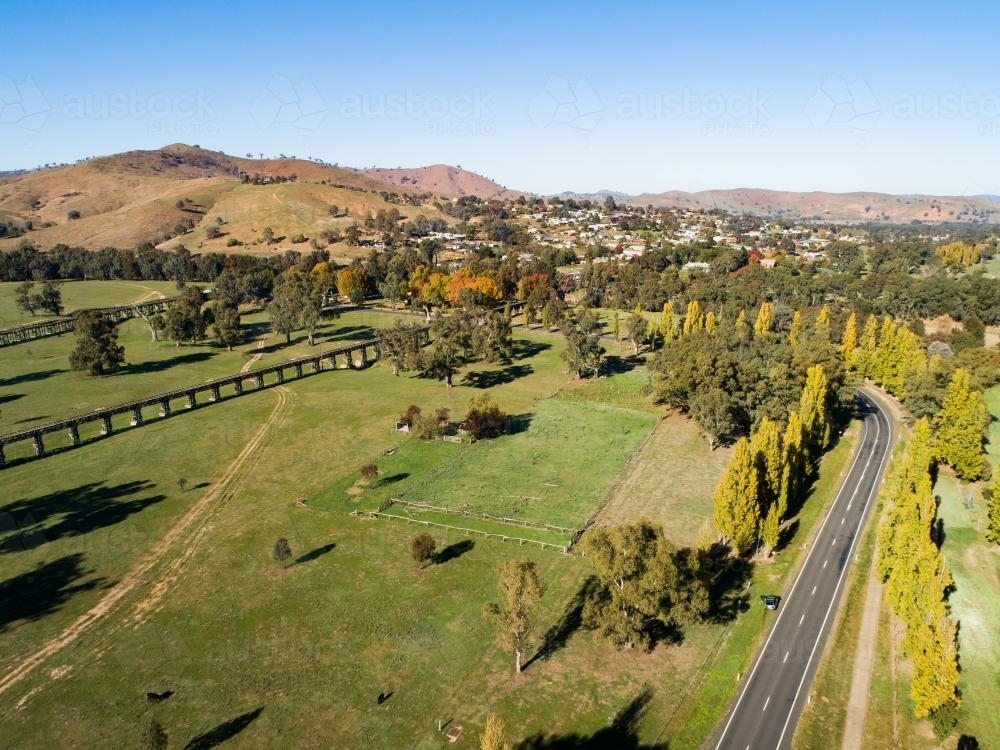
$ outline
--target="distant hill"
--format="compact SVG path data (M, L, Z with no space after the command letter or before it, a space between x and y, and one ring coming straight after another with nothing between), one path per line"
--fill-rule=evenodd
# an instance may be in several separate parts
M716 208L732 212L745 212L776 217L848 222L883 221L894 223L927 222L1000 223L1000 203L983 196L967 197L917 195L907 196L870 192L833 193L823 192L797 192L742 188L730 190L709 190L692 193L677 191L636 196L627 202L637 205L709 209Z
M426 191L440 194L445 197L453 198L474 195L482 199L499 198L515 198L523 194L518 191L511 191L484 177L457 167L438 164L420 168L375 168L354 170L358 173L392 185L416 191Z
M274 253L291 247L288 241L274 245L251 245L265 225L271 227L276 237L315 236L320 229L343 227L370 212L391 207L377 194L381 191L415 193L424 189L414 185L396 186L353 170L292 158L259 160L234 157L179 143L153 151L136 151L91 159L77 164L0 177L0 218L32 223L35 229L23 237L0 240L0 249L10 249L26 239L45 249L59 243L96 249L107 246L130 247L167 236L178 224L194 222L194 230L162 244L172 246L181 243L194 252L247 252ZM297 179L265 185L242 184L237 177L240 172ZM433 207L394 206L406 217L422 213L431 218L441 216ZM206 234L209 225L219 225L224 236L208 241ZM350 217L331 217L330 205L350 212ZM246 244L227 249L230 236Z
M634 197L629 194L621 192L609 190L600 190L592 193L579 193L571 191L565 191L555 196L564 199L570 199L589 200L598 202L602 202L609 196L618 201L626 201Z

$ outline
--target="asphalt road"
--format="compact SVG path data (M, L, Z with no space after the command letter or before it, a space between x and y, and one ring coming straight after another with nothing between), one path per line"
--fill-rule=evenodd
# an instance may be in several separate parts
M783 596L777 611L767 613L774 618L764 645L743 682L737 698L712 745L717 750L782 750L789 747L801 712L809 697L810 688L843 591L847 571L854 555L857 541L874 505L893 438L892 424L888 416L872 398L860 393L859 398L865 416L858 448L837 494L789 591ZM751 606L764 606L758 599Z

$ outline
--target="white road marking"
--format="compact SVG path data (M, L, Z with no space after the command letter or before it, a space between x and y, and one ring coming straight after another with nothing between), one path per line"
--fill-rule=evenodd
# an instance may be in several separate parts
M814 588L811 594L812 595L814 595L816 591L817 587L818 586L814 586Z
M843 518L842 519L841 525L843 525L845 520L847 519Z
M787 659L790 652L786 652L786 654L783 660L783 663L787 662Z
M769 695L765 702L765 704L763 708L763 711L766 711L767 705L768 705L770 696Z
M799 626L801 625L804 620L804 613L800 619Z

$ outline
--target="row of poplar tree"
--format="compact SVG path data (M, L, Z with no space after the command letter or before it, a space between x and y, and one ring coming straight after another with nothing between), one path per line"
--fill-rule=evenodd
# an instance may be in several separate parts
M714 521L726 544L730 544L741 556L760 546L768 557L778 544L781 525L788 511L790 501L795 499L815 466L815 460L829 443L831 418L828 394L828 382L822 365L816 365L808 369L806 382L801 395L798 412L792 411L784 428L765 416L749 437L742 437L736 442L731 460L717 486L714 498Z

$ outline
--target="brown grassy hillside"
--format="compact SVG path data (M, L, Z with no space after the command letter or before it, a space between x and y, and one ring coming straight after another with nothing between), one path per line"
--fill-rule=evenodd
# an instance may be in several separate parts
M330 204L348 210L355 219L388 206L376 192L416 193L423 189L396 187L355 171L296 159L255 160L229 156L178 143L155 151L136 151L92 159L78 164L0 178L0 218L32 222L34 229L24 237L0 240L0 249L9 249L26 239L45 249L59 243L96 249L106 246L130 247L162 238L178 224L194 221L194 231L165 244L181 242L192 251L202 242L205 248L225 252L229 235L249 244L263 227L270 225L277 236L313 235L321 229L348 223L351 219L333 219L328 212ZM254 186L241 183L236 177L240 172L289 178L294 175L297 181ZM226 237L207 242L205 229L222 215ZM436 209L402 207L402 214L437 216ZM70 219L70 212L78 212L80 218ZM239 246L228 250L247 251ZM277 251L272 244L266 252Z
M987 199L968 197L904 196L870 192L835 193L817 192L803 193L757 189L736 189L689 193L678 191L641 195L630 200L633 204L693 208L718 208L733 212L746 212L776 216L780 214L793 218L817 218L829 221L864 221L881 220L896 223L907 223L913 220L935 223L947 221L970 223L974 220L993 223L1000 222L1000 206Z
M359 174L409 190L433 192L451 198L473 195L483 199L496 198L515 198L523 193L511 191L484 177L458 168L440 164L426 167L403 169L374 168L358 170Z

